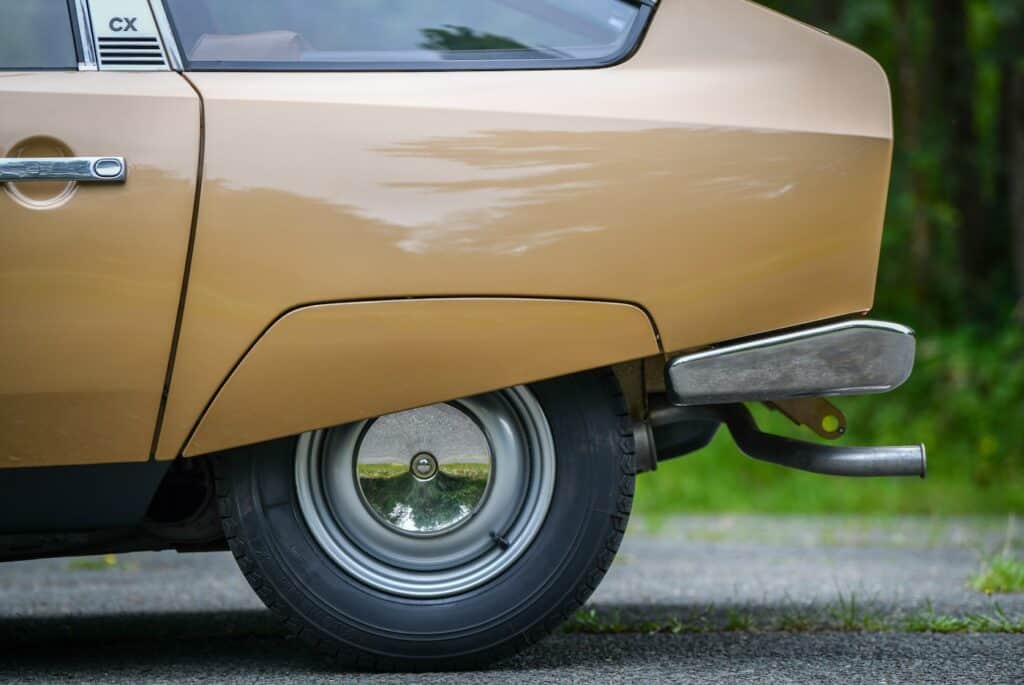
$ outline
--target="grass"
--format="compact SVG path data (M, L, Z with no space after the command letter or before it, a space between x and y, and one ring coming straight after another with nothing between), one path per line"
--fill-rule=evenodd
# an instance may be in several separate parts
M936 614L929 602L926 609L904 620L902 626L904 632L953 633L1009 633L1020 634L1024 633L1024 617L1010 618L997 603L991 614L978 613L960 616Z
M836 602L828 608L828 613L833 620L833 625L844 631L858 631L876 632L885 630L889 624L882 612L859 601L854 593L846 594L840 593Z
M565 632L575 634L698 634L720 632L768 633L819 632L837 632L962 633L1003 633L1024 634L1024 616L1009 616L997 603L990 613L938 614L929 601L921 610L908 614L900 610L887 610L860 602L855 595L841 596L835 602L823 608L782 608L766 617L732 607L716 611L713 606L689 615L671 615L655 619L645 618L623 618L619 611L607 612L591 607L579 611L562 627Z
M674 634L711 632L712 624L703 614L685 618L671 616L660 619L624 620L619 612L605 613L593 608L586 608L580 610L564 624L563 631L567 633L592 634L625 634L632 633L655 634Z
M969 585L974 589L988 594L1007 593L1017 593L1024 592L1024 559L1014 555L1016 521L1012 514L1008 520L1001 551L984 557L980 571L969 578Z
M1017 593L1024 592L1024 559L1017 558L1004 554L999 554L984 561L982 570L970 578L970 586L976 590L989 594L1000 593Z
M724 428L706 450L661 464L656 472L639 477L634 511L645 516L682 512L896 514L954 515L1024 513L1024 365L1024 331L1015 330L987 339L964 332L920 339L915 373L905 386L886 395L837 399L836 404L849 416L848 432L838 445L927 444L929 473L927 479L848 479L807 474L755 461L740 454ZM796 427L781 415L759 405L752 407L763 429L807 440L817 440L810 431Z
M123 569L128 568L120 563L116 555L112 554L107 554L100 557L84 557L71 559L67 565L69 570L78 571L105 571Z
M793 633L810 631L816 626L813 614L805 609L798 609L786 608L781 611L776 620L775 625L779 631Z
M725 632L749 632L754 629L755 623L753 616L749 613L732 608L727 610L725 620L722 627Z
M360 478L389 479L402 476L409 473L410 467L406 464L375 463L359 464L358 471ZM485 480L489 477L490 469L488 464L470 462L445 462L443 466L443 473L453 477L471 478L477 480Z
M642 475L638 480L634 511L644 515L680 513L772 513L903 514L948 515L1024 513L1024 481L1015 476L1002 483L981 485L971 477L971 457L944 452L933 442L929 447L929 474L927 479L847 479L809 474L751 460L740 453L723 429L711 445L703 451L661 464L656 472ZM861 438L855 426L848 437L836 444L913 444L915 436L909 428L901 440L886 441ZM806 439L782 418L775 416L759 422L767 429L778 433Z

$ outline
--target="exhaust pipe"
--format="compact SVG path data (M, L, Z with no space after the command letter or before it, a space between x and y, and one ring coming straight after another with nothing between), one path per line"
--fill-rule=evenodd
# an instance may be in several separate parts
M650 419L655 438L668 427L679 422L717 422L726 424L738 448L749 457L782 466L820 474L853 477L926 477L926 453L924 445L873 447L834 447L768 434L761 431L749 410L742 404L723 405L686 407L663 405L651 408Z

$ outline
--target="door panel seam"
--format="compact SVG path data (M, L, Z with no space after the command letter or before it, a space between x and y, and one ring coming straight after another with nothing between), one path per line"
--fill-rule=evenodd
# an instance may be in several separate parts
M155 461L157 448L167 407L172 379L181 333L186 304L193 257L197 235L198 219L204 178L206 134L205 102L199 89L184 73L178 73L197 95L199 110L199 140L196 181L192 215L178 306L158 412L155 424L149 457L149 461Z

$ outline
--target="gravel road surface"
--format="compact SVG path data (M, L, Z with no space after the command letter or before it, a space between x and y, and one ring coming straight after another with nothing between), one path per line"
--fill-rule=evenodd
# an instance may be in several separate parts
M856 518L691 517L658 521L635 521L617 561L588 609L573 624L575 632L560 632L525 654L483 673L406 676L338 673L296 641L287 639L253 594L227 553L188 555L165 553L120 555L116 558L57 559L0 565L0 682L231 683L341 682L418 683L676 682L733 683L737 681L879 683L1024 683L1024 633L942 634L905 632L906 619L922 613L1024 617L1024 594L987 597L965 585L983 555L1003 546L1008 522L995 520L862 519Z

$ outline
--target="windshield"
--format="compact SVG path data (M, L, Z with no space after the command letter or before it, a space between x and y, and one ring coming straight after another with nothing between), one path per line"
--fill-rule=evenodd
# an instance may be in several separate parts
M167 0L167 7L184 55L192 67L217 64L280 66L359 64L425 64L467 60L600 60L620 53L627 47L641 11L637 4L623 0L314 0Z

